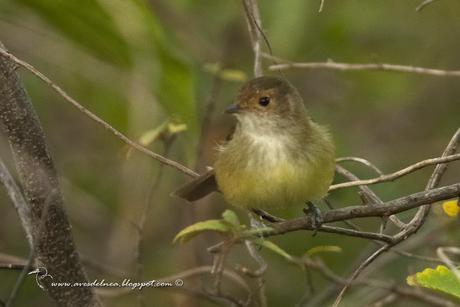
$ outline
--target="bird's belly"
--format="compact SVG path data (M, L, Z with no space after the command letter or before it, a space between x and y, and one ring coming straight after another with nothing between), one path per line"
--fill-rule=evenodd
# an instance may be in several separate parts
M315 182L315 167L307 161L301 161L273 160L273 164L269 161L264 161L264 163L249 163L243 168L235 168L232 170L216 172L216 176L219 186L228 202L235 206L247 208L272 209L277 208L285 208L302 204L306 201L320 198L326 193L329 182Z

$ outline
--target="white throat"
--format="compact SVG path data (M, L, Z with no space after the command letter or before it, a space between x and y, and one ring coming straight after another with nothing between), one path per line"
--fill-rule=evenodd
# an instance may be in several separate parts
M244 114L239 114L238 119L241 124L239 134L244 137L247 137L251 142L251 151L257 151L257 155L253 155L260 161L251 161L255 163L259 162L268 165L273 165L287 159L288 157L288 153L289 143L293 141L289 137L289 132L284 129L281 129L273 122L280 119L267 117L249 113Z

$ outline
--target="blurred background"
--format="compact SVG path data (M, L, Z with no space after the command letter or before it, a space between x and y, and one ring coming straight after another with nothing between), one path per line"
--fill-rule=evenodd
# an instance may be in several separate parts
M213 163L216 145L224 139L233 120L222 112L244 80L252 76L253 56L241 1L228 0L93 0L75 1L53 0L0 0L0 39L12 53L30 63L53 80L87 108L124 133L155 151L200 172ZM220 240L215 234L204 234L184 245L171 243L176 233L188 225L201 220L219 218L226 207L221 195L213 195L192 205L170 197L170 193L190 178L125 146L120 140L79 112L29 72L20 69L21 77L41 120L52 156L57 167L78 250L83 256L89 279L122 280L121 276L143 280L158 279L198 266L212 264L212 258L205 249ZM284 71L283 75L298 88L314 120L328 125L335 139L339 156L359 156L370 160L387 173L424 159L439 156L459 125L460 101L460 79L388 72L346 72L298 69ZM379 62L459 70L460 2L439 0L418 13L414 10L421 0L399 1L326 0L323 12L318 14L320 1L290 0L279 1L259 0L262 24L275 56L297 62L333 61L356 63ZM261 250L269 266L265 279L269 306L329 306L338 291L338 287L314 272L311 276L314 292L306 295L309 288L305 273L270 251ZM272 238L274 242L293 255L301 255L314 246L329 245L342 247L342 253L323 253L319 255L334 271L346 277L377 246L365 240L321 233L314 237L307 231ZM437 246L458 245L458 219L449 218L436 206L423 229L399 248L420 255L434 256ZM28 246L18 218L4 191L0 188L0 253L27 258ZM364 275L404 285L407 275L435 265L387 252ZM396 181L372 187L382 199L387 200L423 190L432 170L428 168ZM173 290L150 288L142 292L145 306L215 306L210 302ZM21 289L16 306L49 306L53 304L30 277ZM384 295L383 291L354 285L345 297L343 306L364 306ZM355 188L331 194L331 202L338 207L360 203ZM8 297L19 272L0 271L0 298ZM138 293L103 300L107 306L139 306ZM230 268L238 262L256 267L242 246L236 246L227 262ZM453 163L441 183L459 182L460 165ZM211 287L212 279L200 276L185 280L185 286ZM368 231L377 231L381 222L377 218L355 221ZM7 142L0 138L0 156L13 168ZM348 168L363 178L376 176L372 171L348 163ZM405 298L394 306L424 306L419 302ZM297 208L284 216L298 216L302 213ZM247 221L247 212L237 211L242 220ZM146 226L139 232L140 221L144 217ZM413 211L400 216L408 220ZM101 271L101 264L111 267Z

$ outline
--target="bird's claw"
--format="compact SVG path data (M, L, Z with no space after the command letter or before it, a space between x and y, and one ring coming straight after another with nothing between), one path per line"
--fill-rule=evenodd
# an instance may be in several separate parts
M317 236L316 235L319 229L323 223L323 219L322 214L319 208L311 202L307 202L308 207L303 209L303 211L307 217L311 219L311 223L314 229L313 236Z

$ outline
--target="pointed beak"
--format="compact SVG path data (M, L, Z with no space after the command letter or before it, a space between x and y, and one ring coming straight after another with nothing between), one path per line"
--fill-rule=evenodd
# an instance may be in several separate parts
M225 113L232 114L237 113L241 110L240 109L239 105L234 103L230 105L226 108Z

